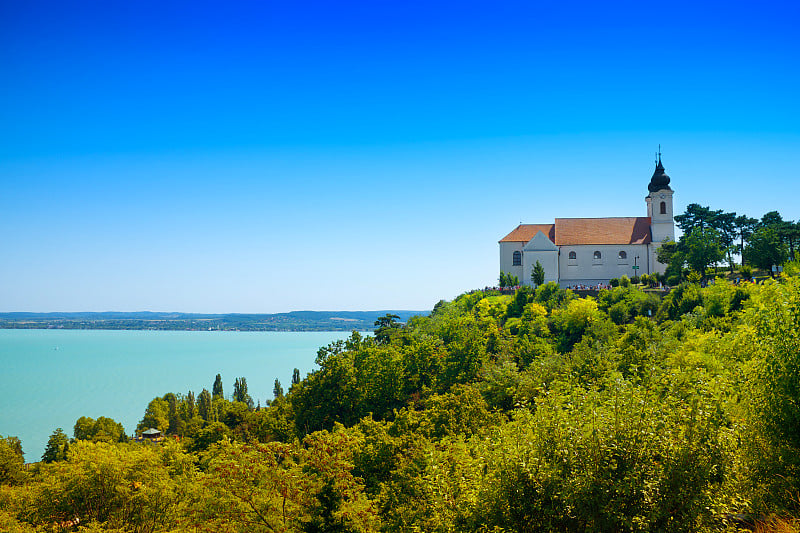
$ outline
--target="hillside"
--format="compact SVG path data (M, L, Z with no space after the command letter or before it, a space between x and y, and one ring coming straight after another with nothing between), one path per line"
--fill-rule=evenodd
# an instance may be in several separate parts
M762 531L797 531L793 517L800 515L800 282L796 263L776 281L735 285L721 278L708 287L683 282L662 299L630 285L602 291L596 298L582 298L553 284L504 295L491 291L475 291L436 305L430 315L414 317L402 325L385 317L373 337L356 334L318 350L318 369L285 389L276 381L274 402L262 410L253 407L244 378L237 378L231 396L217 395L221 381L200 392L168 392L145 405L138 433L153 427L166 436L157 444L129 442L113 419L81 417L75 424L72 440L58 429L50 439L44 463L25 471L12 439L1 442L0 530L39 531L77 519L92 531L388 531L497 531L734 531L738 526L763 527Z

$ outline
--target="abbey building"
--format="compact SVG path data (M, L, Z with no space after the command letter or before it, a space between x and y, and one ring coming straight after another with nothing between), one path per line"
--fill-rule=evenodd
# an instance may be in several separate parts
M607 284L611 278L664 272L666 265L656 262L656 249L666 240L674 240L673 193L659 153L654 173L648 186L649 193L645 198L647 209L647 217L569 218L556 218L553 224L521 224L499 241L500 255L500 271L517 276L523 284L531 285L531 271L538 260L545 269L545 282L554 281L563 286Z

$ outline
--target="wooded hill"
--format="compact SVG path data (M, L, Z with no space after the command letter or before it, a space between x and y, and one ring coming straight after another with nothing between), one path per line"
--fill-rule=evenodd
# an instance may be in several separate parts
M254 409L242 377L236 380L233 397L224 395L221 381L198 394L168 393L147 405L139 430L152 427L174 437L159 445L122 442L111 422L81 418L71 440L56 431L45 454L47 462L25 472L11 438L1 446L0 531L76 530L76 520L87 531L427 531L728 531L760 521L764 531L794 531L800 499L800 269L794 262L777 281L735 286L721 279L707 288L684 282L661 300L630 285L581 299L553 284L505 295L479 290L436 305L430 316L412 318L403 326L386 316L373 337L353 336L319 350L316 371L286 388L276 381L275 399L267 408Z

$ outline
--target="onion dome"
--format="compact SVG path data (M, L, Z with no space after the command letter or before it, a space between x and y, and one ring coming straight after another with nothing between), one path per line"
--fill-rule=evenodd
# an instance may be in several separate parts
M647 189L652 193L661 190L673 190L669 187L670 177L665 172L664 166L661 161L661 155L659 152L656 168Z

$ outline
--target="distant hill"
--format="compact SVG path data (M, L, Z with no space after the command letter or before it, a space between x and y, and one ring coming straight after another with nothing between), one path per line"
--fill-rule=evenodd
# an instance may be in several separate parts
M378 318L387 314L397 314L403 322L416 315L427 315L430 311L390 310L372 311L297 311L273 314L204 314L168 312L91 312L45 313L20 312L0 313L0 329L93 329L180 330L262 331L371 331L375 328L374 323Z

